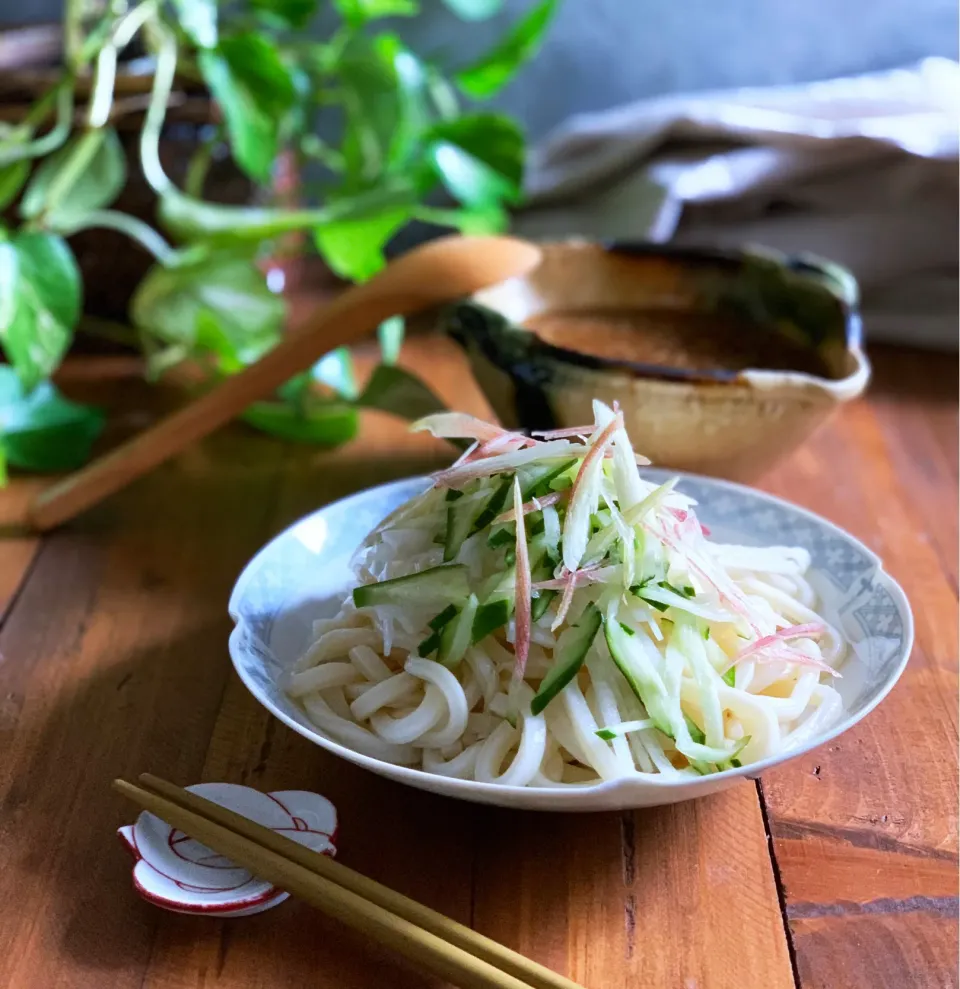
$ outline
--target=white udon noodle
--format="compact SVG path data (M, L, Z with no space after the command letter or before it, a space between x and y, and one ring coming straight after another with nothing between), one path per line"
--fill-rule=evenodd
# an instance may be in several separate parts
M579 786L637 774L653 774L664 778L700 775L675 749L670 738L657 731L607 654L603 634L596 637L578 676L538 715L531 714L530 700L552 661L551 610L533 625L530 653L523 681L514 679L514 654L494 635L471 647L456 672L415 652L427 631L424 618L391 607L356 607L349 597L335 618L314 622L314 641L299 660L285 685L289 695L302 705L312 723L333 740L373 758L450 777L501 785L545 787ZM842 713L841 698L815 668L746 657L736 665L735 686L717 685L724 722L721 729L725 739L751 738L739 757L744 765L801 747L824 732ZM780 547L761 550L711 544L715 557L741 591L758 607L768 607L785 625L815 621L826 625L819 642L803 638L793 646L834 666L844 657L845 641L813 610L817 596L804 575L810 560L805 550ZM646 608L641 621L630 622L636 634L647 636L667 660L661 613ZM699 713L699 695L695 679L678 671L683 709ZM402 530L387 549L402 559L404 550L422 549L423 530L412 524L412 545L406 547ZM598 728L637 721L636 729L607 742L596 735ZM418 567L434 565L435 548L419 555ZM396 569L386 563L377 569L377 579L395 575ZM371 579L360 552L358 576ZM719 649L715 642L706 641L706 649ZM512 641L512 622L504 639Z

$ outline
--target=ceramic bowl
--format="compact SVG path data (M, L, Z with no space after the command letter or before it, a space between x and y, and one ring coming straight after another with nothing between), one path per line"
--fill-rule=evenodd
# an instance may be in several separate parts
M484 803L527 809L563 811L592 811L662 805L710 794L810 750L850 728L882 700L898 679L909 656L913 634L912 615L901 588L883 571L880 560L857 540L822 518L771 496L727 482L689 475L683 477L679 489L699 501L698 514L717 541L757 545L800 545L812 552L811 582L820 597L822 614L845 634L852 647L836 684L844 701L845 715L833 729L802 749L736 770L677 782L640 774L578 788L513 787L455 779L389 764L353 751L325 736L282 690L288 672L310 642L312 620L334 615L353 584L349 558L371 528L431 482L422 478L403 480L362 492L318 510L275 538L245 568L233 592L229 607L235 626L230 638L230 653L238 674L257 700L285 724L324 749L382 776L436 793ZM644 475L659 483L672 475L651 470Z
M743 481L753 480L797 446L841 404L858 396L869 382L869 365L861 347L856 283L846 270L812 257L788 257L774 252L701 250L655 245L604 246L580 241L543 245L544 261L529 275L495 285L445 310L440 324L464 347L476 379L502 422L511 428L548 429L593 421L591 399L618 400L638 450L660 465ZM788 336L815 353L831 377L799 372L756 369L737 372L681 369L592 356L547 343L520 325L543 313L660 308L735 317Z

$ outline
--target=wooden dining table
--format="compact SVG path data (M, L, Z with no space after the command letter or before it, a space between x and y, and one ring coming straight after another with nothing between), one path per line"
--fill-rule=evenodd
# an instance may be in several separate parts
M272 718L243 687L228 661L228 594L245 561L280 529L323 504L374 484L435 469L450 460L450 448L381 413L364 413L358 438L335 451L283 443L237 425L222 431L56 532L39 538L20 528L24 504L47 481L16 477L0 497L0 987L19 989L408 989L440 985L293 899L261 915L228 920L168 913L139 899L131 883L131 861L114 834L138 812L110 790L111 780L149 771L177 782L232 781L263 790L306 789L326 794L339 809L339 860L595 989L943 989L957 986L957 564L958 402L956 357L875 346L875 379L866 398L849 405L758 485L821 514L866 542L905 589L916 615L916 643L905 674L887 699L859 725L824 746L716 796L658 809L588 814L525 813L459 802L389 782L327 753ZM109 443L142 428L180 399L174 389L144 386L137 362L122 356L72 359L62 375L67 391L95 399L111 411ZM446 340L424 337L407 343L402 360L453 407L490 414L458 351ZM362 349L357 360L369 371L372 354Z

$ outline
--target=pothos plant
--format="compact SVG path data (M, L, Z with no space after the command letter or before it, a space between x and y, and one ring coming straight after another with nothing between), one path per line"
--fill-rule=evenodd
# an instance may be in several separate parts
M513 119L472 106L495 95L539 46L558 0L537 0L493 48L474 62L448 71L415 53L380 19L417 16L420 0L247 0L218 7L216 0L111 0L91 17L88 0L67 3L66 58L61 77L17 125L0 125L0 207L19 222L0 226L0 343L8 364L0 366L0 464L31 470L69 469L84 462L104 422L101 411L66 400L50 381L70 344L82 312L82 281L68 241L73 233L96 227L123 232L152 254L155 262L133 295L129 316L153 378L186 360L203 367L212 379L235 373L273 347L282 332L286 303L267 284L260 262L283 236L299 231L338 276L364 281L385 265L384 246L405 225L416 220L473 233L499 231L506 226L506 210L521 194L525 139ZM250 424L284 438L332 444L348 440L356 430L358 406L375 406L413 416L435 409L439 403L419 381L393 366L403 333L402 321L392 319L379 330L383 362L360 395L347 351L334 352L245 413ZM128 179L126 157L113 126L116 73L121 53L136 42L152 61L152 86L139 140L139 167L157 197L157 227L111 207ZM223 141L238 167L258 186L268 187L281 152L319 171L313 205L295 208L220 205L203 199L207 166ZM171 94L177 77L204 83L219 109L221 123L199 147L179 188L160 165L159 143ZM446 6L467 23L497 14L504 0L445 0ZM81 112L75 109L77 82L91 74L90 97ZM339 24L317 41L314 20L329 20L330 6ZM339 137L325 142L332 126Z

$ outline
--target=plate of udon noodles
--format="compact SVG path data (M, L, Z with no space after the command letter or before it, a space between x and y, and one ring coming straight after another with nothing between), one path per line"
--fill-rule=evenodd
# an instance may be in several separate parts
M371 771L426 790L470 800L531 809L582 811L659 805L705 795L809 751L848 729L881 701L903 671L912 644L913 620L905 596L869 549L827 520L765 493L720 480L658 470L635 451L618 410L596 402L593 423L527 436L457 412L429 416L413 425L458 443L464 451L452 465L429 477L406 479L362 492L320 509L273 539L246 567L231 596L231 657L246 687L280 720L318 745Z

